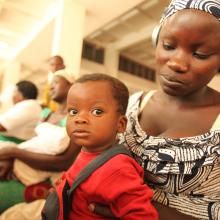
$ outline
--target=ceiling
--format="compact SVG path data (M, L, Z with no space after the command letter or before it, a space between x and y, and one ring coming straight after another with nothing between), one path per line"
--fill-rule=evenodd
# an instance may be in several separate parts
M113 0L109 1L97 0L78 0L79 3L84 5L86 9L86 14L84 35L86 40L96 43L97 45L106 47L109 46L114 47L124 55L146 65L153 67L155 65L153 60L154 54L154 49L151 44L151 34L154 27L158 22L161 14L164 8L170 0ZM54 25L54 19L58 9L57 4L59 0L0 0L0 64L6 60L12 59L24 48L48 25ZM49 27L51 34L54 28ZM45 42L49 41L44 36Z
M155 26L159 23L160 17L162 13L169 2L169 0L145 0L140 3L133 8L122 14L108 23L104 25L86 37L86 40L96 44L105 47L110 46L120 51L120 54L152 68L155 68L154 53L155 50L152 44L151 39L152 32Z
M29 0L0 0L0 9L1 7L0 16L0 59L11 59L23 48L24 48L41 29L49 18L54 16L53 14L56 1L52 0L39 0L35 1Z

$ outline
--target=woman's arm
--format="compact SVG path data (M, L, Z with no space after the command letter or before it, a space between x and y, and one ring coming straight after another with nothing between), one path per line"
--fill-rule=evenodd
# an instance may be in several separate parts
M159 220L178 220L176 219L181 220L195 220L197 219L188 215L184 215L186 214L181 213L175 209L173 208L168 207L157 202L152 202L152 203L156 209L159 215Z
M42 170L51 171L62 171L68 169L72 163L74 161L80 150L80 147L74 145L70 143L70 144L67 150L61 154L57 155L50 155L35 153L13 147L14 148L5 148L1 150L0 151L0 160L5 159L18 159L25 163L33 168Z
M1 123L0 125L0 132L5 132L6 130L6 129Z
M175 209L171 208L156 202L151 203L153 204L157 211L159 215L159 220L195 220L197 219L188 215L183 214L179 212ZM108 207L102 205L91 203L93 204L89 204L89 210L99 215L112 218L114 217L111 211Z
M13 168L13 160L1 160L0 163L0 180L5 180L9 179L10 175L11 176Z

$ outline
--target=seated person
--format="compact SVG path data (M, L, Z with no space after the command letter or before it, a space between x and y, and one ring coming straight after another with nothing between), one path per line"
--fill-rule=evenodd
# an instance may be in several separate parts
M71 88L68 94L67 103L68 110L67 125L67 132L73 143L78 146L82 146L82 150L72 166L63 176L60 182L56 188L61 208L63 205L63 196L62 191L66 182L71 186L79 173L87 164L103 152L113 146L117 141L117 134L125 131L127 120L125 114L129 95L127 87L117 79L107 75L101 74L89 74L78 79ZM74 192L71 208L68 219L84 219L88 220L97 219L108 219L105 217L102 218L89 210L88 205L88 201L95 201L102 204L108 205L117 218L124 219L153 220L157 219L157 214L150 201L153 195L152 191L148 187L143 180L144 172L140 165L132 158L127 155L119 154L112 158L100 167L77 188ZM62 210L58 219L62 220Z
M32 192L28 191L27 185L31 185L45 180L52 175L50 171L58 172L64 170L69 167L73 159L72 153L73 149L68 145L69 141L64 143L60 143L65 145L61 150L65 152L64 155L49 155L49 153L41 152L43 153L37 152L37 153L27 149L21 149L19 144L17 147L4 148L0 150L0 160L8 160L14 160L13 175L15 179L0 181L0 213L15 204L25 201L27 201L27 197L32 196ZM74 79L71 75L64 71L59 70L55 74L52 83L50 93L51 98L59 104L58 109L54 112L52 112L48 109L43 109L44 117L42 121L45 122L50 123L50 125L54 125L65 126L66 120L67 109L66 104L66 100L67 94L72 83ZM9 172L7 168L11 166L8 165L6 168L4 167L4 173L3 177L6 176ZM48 135L52 139L55 137ZM1 166L0 162L0 170L3 169ZM23 141L22 145L26 143Z
M54 73L60 70L64 70L65 69L65 65L64 60L61 56L57 55L53 56L48 59L48 71L49 69L48 77L48 81L44 91L43 96L42 105L45 106L46 106L55 111L57 109L58 105L55 101L54 103L52 99L51 101L51 98L49 94L50 87L51 83Z
M21 81L16 84L16 86L14 90L12 99L14 104L12 108L10 108L7 112L0 114L0 146L6 146L12 142L15 143L20 143L31 138L35 135L34 129L40 119L41 108L37 100L38 90L34 83L27 81Z
M65 127L66 125L66 112L67 114L66 105L66 94L68 91L69 87L73 81L73 77L65 70L60 70L55 72L52 80L51 85L50 93L51 99L59 105L58 109L55 112L48 108L44 108L41 115L41 123L35 128L36 136L27 141L24 142L18 145L18 148L23 149L34 152L40 153L51 154L55 155L61 153L65 150L64 145L60 145L60 141L67 136Z

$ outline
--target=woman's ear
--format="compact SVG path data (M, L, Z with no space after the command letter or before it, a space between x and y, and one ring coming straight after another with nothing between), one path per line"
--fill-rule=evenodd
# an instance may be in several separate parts
M118 133L122 133L126 130L127 122L127 117L125 115L121 115L119 118L118 123L118 130L117 128Z

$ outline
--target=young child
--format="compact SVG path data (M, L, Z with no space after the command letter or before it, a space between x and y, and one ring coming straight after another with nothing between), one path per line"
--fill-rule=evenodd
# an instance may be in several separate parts
M74 180L79 173L89 162L97 157L97 156L117 142L117 134L125 131L127 120L125 116L129 96L127 87L117 79L107 75L101 74L90 74L82 77L75 81L68 94L67 101L68 110L67 125L67 132L73 143L78 146L82 146L81 151L74 163L70 168L63 176L61 181L58 185L56 190L60 201L60 206L62 206L62 188L66 179L71 187ZM153 195L153 193L143 181L143 170L134 159L124 154L120 154L111 159L99 168L74 191L69 219L81 219L85 220L108 219L91 212L88 207L90 203L94 202L108 206L116 217L121 219L138 220L153 220L158 219L157 214L150 201ZM58 218L62 220L62 212Z

